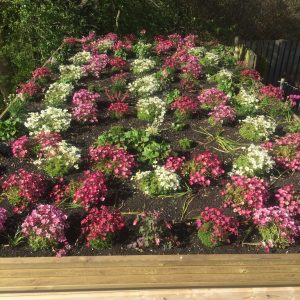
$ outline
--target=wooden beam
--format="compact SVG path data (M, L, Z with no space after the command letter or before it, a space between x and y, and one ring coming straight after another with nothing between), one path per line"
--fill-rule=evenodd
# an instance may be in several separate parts
M206 288L210 287L219 288L232 287L236 288L245 287L300 287L300 254L277 255L268 254L230 255L163 255L120 256L45 258L0 258L0 292L66 291L80 291L130 289L175 288Z

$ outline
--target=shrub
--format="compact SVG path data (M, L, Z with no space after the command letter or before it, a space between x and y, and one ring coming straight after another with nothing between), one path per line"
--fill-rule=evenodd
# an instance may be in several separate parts
M82 51L77 53L69 59L74 65L80 66L89 63L92 57L91 53L87 51Z
M235 213L246 218L246 219L250 219L254 211L261 208L265 205L267 201L269 196L267 183L261 179L254 177L250 178L243 176L231 176L231 182L227 183L225 189L220 193L224 198L224 207L231 207Z
M241 88L237 96L233 98L233 102L237 111L238 116L245 116L252 115L256 114L259 108L259 101L260 101L256 95L247 91L243 88Z
M28 242L33 251L53 249L53 250L57 250L59 244L63 244L65 248L68 243L65 234L65 230L67 227L66 221L68 217L62 211L51 205L44 205L40 204L25 219L21 226L23 235L28 238Z
M126 151L124 149L109 145L104 146L100 146L96 148L90 148L89 152L91 160L93 163L93 169L101 171L108 175L112 175L121 178L127 178L132 175L132 171L135 165L134 157Z
M242 124L239 131L240 135L244 138L251 141L256 142L268 139L275 131L277 126L275 121L265 116L259 116L253 117L249 116L245 119L241 121Z
M189 150L193 147L194 143L193 141L187 138L183 138L179 140L178 143L180 148L185 151Z
M243 155L242 153L238 158L234 160L233 165L232 173L237 175L253 177L255 176L260 177L265 175L270 172L274 165L274 162L270 156L269 157L268 151L261 147L251 144Z
M30 132L30 134L34 134L42 132L60 132L65 131L69 128L71 121L71 114L65 109L56 108L52 107L48 107L40 112L35 112L29 113L29 116L26 121L24 125L27 127Z
M206 207L205 210L200 213L200 218L195 222L197 223L198 237L203 245L207 247L215 247L221 245L225 243L230 243L230 237L234 235L237 236L238 234L238 229L239 223L232 217L225 216L222 211L217 208L212 208Z
M17 134L19 133L21 125L21 121L19 118L11 117L11 118L4 120L5 121L0 120L0 140L4 141L8 141L16 137Z
M112 242L112 238L115 233L121 230L125 225L124 219L119 211L117 210L112 211L112 210L105 206L101 206L100 210L97 208L93 208L89 211L87 215L81 222L82 228L82 232L86 237L87 242L87 246L92 248L99 249L107 248L111 247Z
M29 172L23 169L19 169L17 172L7 177L4 181L2 185L2 196L6 198L13 207L13 211L16 213L21 213L27 208L29 204L33 204L38 202L43 196L45 192L45 180L42 175Z

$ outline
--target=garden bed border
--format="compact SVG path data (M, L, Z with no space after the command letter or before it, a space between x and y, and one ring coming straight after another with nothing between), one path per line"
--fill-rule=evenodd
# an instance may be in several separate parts
M295 287L300 286L300 254L212 254L204 255L143 255L121 256L86 256L55 258L57 257L0 258L0 293L21 293L55 291L97 291L127 289L125 290L168 288L228 288L265 287Z

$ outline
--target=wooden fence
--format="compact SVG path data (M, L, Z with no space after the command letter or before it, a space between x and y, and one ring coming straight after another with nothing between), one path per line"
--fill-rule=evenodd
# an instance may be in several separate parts
M300 88L300 41L294 40L269 40L247 41L241 41L237 38L235 42L238 50L238 55L241 59L245 59L247 62L249 67L256 69L260 72L264 79L264 83L267 84L279 85L279 82L283 77L288 84L287 87L295 86L296 90Z

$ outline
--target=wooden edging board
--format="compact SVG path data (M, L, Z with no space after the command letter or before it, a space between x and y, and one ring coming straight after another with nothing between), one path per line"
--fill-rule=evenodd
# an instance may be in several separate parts
M125 289L132 290L139 289L168 288L227 288L232 287L236 288L255 287L300 287L300 254L257 254L237 255L233 254L225 255L212 254L210 255L154 255L120 256L74 257L57 258L53 257L25 258L0 258L0 293L49 291L96 291Z

